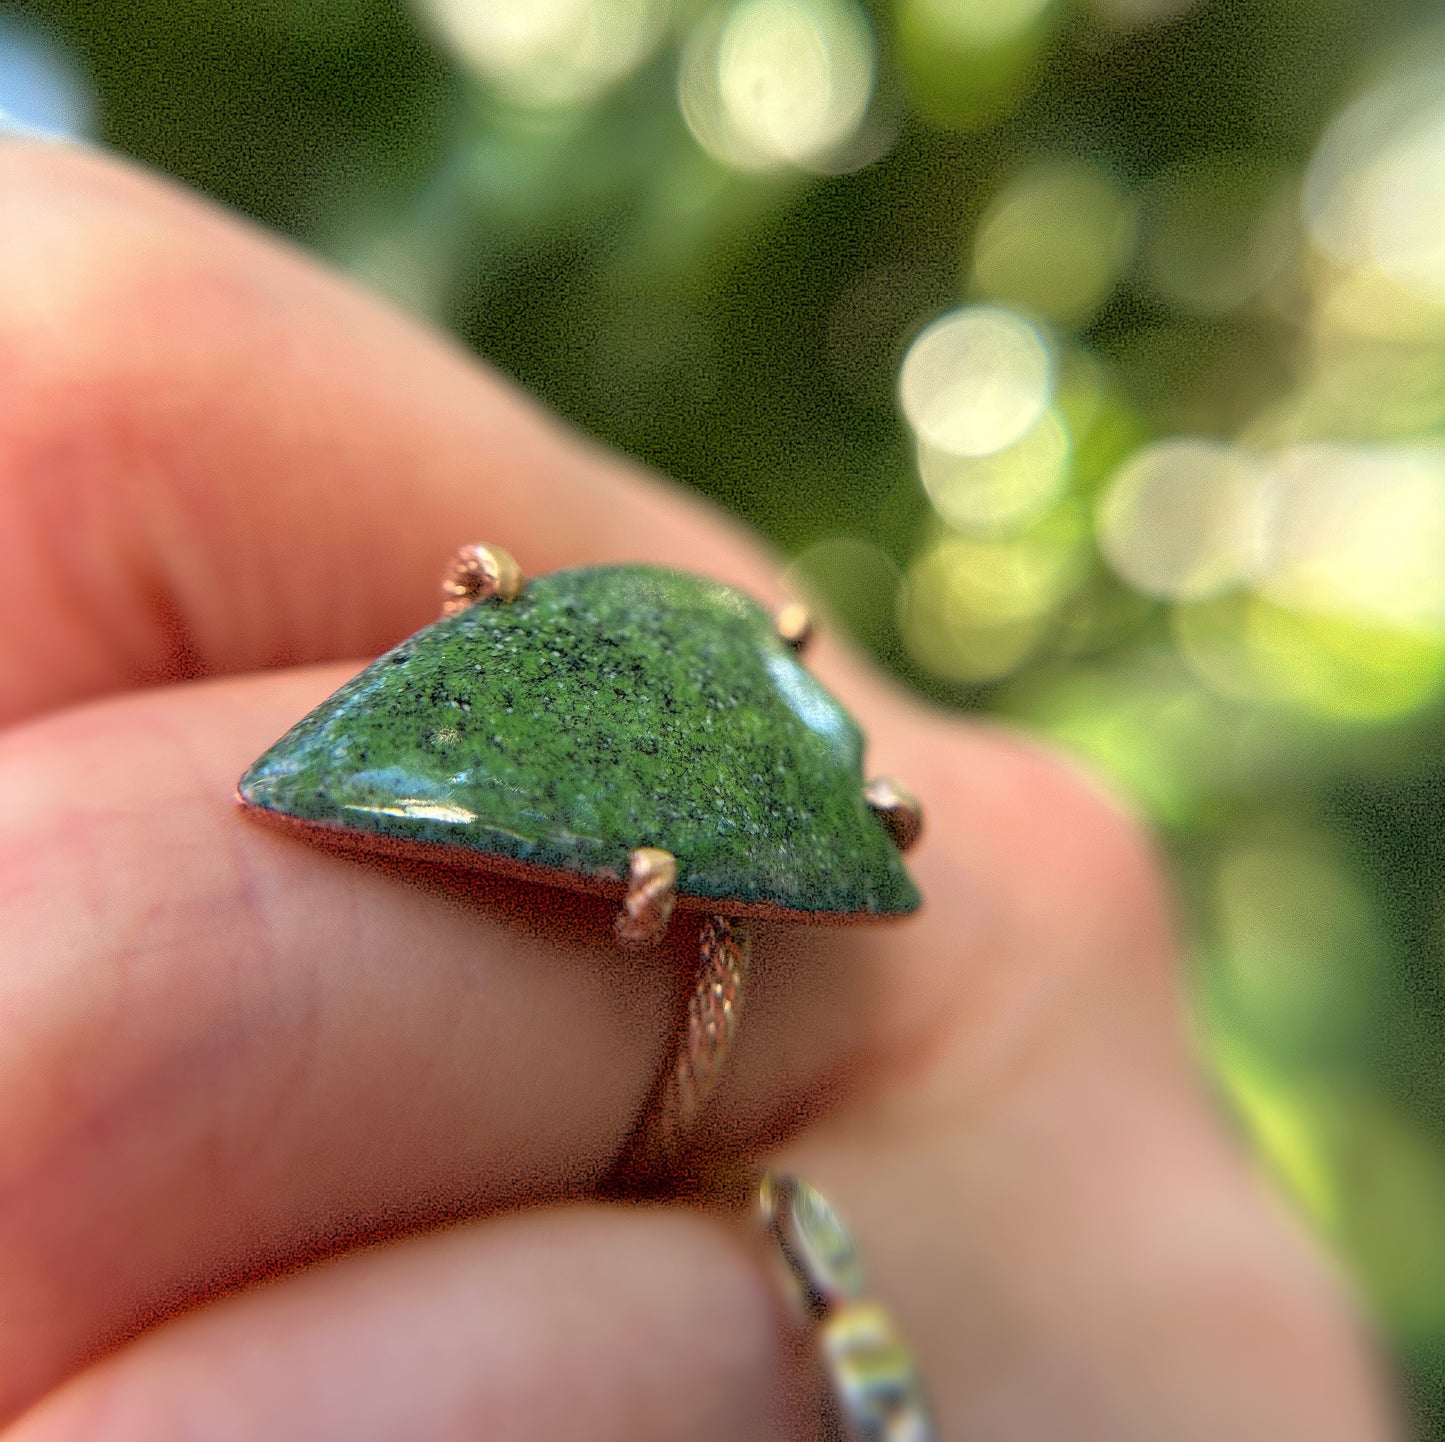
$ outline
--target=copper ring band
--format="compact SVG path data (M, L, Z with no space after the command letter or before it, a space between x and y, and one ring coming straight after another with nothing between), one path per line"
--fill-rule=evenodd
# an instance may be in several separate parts
M743 919L709 915L701 925L698 968L689 996L681 1033L629 1143L619 1172L626 1177L635 1178L672 1164L699 1119L708 1100L724 1074L736 1036L751 952L748 923Z

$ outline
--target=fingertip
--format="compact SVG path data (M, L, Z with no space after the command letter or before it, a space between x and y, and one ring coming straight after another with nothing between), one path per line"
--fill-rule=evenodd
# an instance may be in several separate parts
M544 1442L563 1436L584 1442L743 1442L805 1435L805 1407L788 1365L781 1308L757 1256L728 1224L705 1214L653 1209L588 1207L519 1216L375 1249L221 1301L142 1338L72 1381L16 1425L5 1442L292 1442L446 1442L475 1435Z

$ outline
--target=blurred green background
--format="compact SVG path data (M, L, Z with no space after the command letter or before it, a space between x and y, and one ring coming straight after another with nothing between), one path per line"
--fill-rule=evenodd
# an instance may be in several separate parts
M353 0L40 0L0 7L0 107L40 127L101 137L285 231L464 339L589 432L698 487L757 524L793 557L794 578L913 686L949 704L997 713L1071 747L1108 773L1168 841L1187 895L1200 1044L1231 1107L1294 1202L1360 1280L1407 1371L1424 1436L1445 1438L1445 691L1445 29L1437 0Z

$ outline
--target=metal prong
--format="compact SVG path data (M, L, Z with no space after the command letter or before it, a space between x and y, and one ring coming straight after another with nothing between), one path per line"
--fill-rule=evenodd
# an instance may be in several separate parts
M524 578L518 563L507 551L499 547L481 544L468 544L458 548L442 578L443 616L451 616L473 605L490 600L509 602L516 600L523 592Z
M923 826L923 816L921 804L916 797L894 778L881 776L869 781L864 788L864 798L870 810L881 820L900 851L908 851L919 839Z
M677 867L675 856L660 848L644 847L633 850L630 859L629 888L622 907L614 921L618 938L626 947L642 949L656 945L666 932L674 908Z
M799 602L788 602L781 606L775 614L774 621L776 633L780 639L793 650L800 653L806 649L814 634L814 624L808 609Z

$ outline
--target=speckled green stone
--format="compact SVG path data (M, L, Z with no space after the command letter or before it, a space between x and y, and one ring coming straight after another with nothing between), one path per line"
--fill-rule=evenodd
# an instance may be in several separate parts
M358 675L261 756L239 782L243 801L307 823L458 849L458 860L501 858L600 879L625 877L634 847L662 847L678 858L678 897L826 915L907 913L920 900L887 833L862 800L862 734L778 638L765 611L733 589L696 577L645 566L578 569L533 579L518 602L480 604L418 632Z

